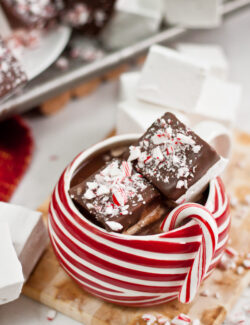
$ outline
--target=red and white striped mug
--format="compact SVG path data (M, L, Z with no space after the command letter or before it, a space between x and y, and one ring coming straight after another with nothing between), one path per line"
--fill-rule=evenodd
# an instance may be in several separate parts
M54 250L64 270L83 288L94 295L110 302L131 306L146 306L159 304L177 298L182 302L189 302L193 299L202 280L211 273L220 259L227 243L230 225L229 202L221 178L216 178L210 182L208 197L205 206L193 203L182 204L173 210L165 219L162 225L163 233L144 236L133 236L108 232L92 223L80 213L72 201L68 193L72 176L80 165L92 156L98 154L118 145L128 145L138 138L138 135L123 135L110 138L89 148L78 155L62 174L54 190L50 204L49 213L49 233Z

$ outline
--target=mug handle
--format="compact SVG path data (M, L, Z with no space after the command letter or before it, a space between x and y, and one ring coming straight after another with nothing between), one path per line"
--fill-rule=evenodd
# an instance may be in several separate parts
M214 121L203 121L197 124L193 127L194 131L204 140L210 144L217 152L219 155L226 159L227 159L231 156L232 146L232 137L231 133L226 127L219 123Z

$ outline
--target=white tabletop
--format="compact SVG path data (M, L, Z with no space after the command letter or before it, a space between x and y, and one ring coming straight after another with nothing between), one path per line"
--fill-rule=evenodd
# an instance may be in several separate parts
M45 117L32 114L26 114L25 119L32 128L35 140L35 153L29 170L22 181L11 202L33 208L35 208L47 198L64 168L78 152L103 138L115 125L117 82L103 84L96 92L85 98L71 102L59 113L50 117ZM216 43L222 45L229 59L231 69L230 80L241 83L243 87L243 101L238 113L236 124L240 128L250 132L250 40L249 36L250 28L250 7L226 21L220 29L199 32L195 31L184 37L181 41L209 43ZM48 323L46 317L48 308L25 297L22 297L16 301L0 307L0 325L43 325ZM52 324L57 325L74 325L80 324L59 313ZM250 288L242 296L241 300L230 314L240 311L245 303L250 301ZM246 323L250 325L250 317Z

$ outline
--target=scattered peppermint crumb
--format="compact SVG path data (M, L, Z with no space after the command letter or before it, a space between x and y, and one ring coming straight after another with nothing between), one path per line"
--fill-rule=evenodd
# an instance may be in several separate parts
M179 180L177 183L176 188L180 189L180 188L184 187L185 184L183 180Z
M232 247L228 246L225 250L225 253L229 255L230 257L234 257L238 256L238 252Z
M143 316L142 314L142 319L146 321L147 323L147 325L153 325L156 320L157 320L155 316L151 314L144 314Z
M106 221L106 223L110 228L111 229L114 231L119 231L123 229L123 227L120 223L113 221Z
M168 318L162 315L158 315L157 318L158 323L162 325L170 325L170 322Z
M80 49L76 47L73 47L70 52L70 57L74 59L79 58L80 54Z
M243 262L243 266L247 269L250 269L250 260L249 259L245 259Z
M238 204L238 198L236 196L232 195L231 195L230 199L230 203L231 207L235 208Z
M85 192L84 197L84 198L89 200L95 198L96 196L92 190L89 189Z
M213 294L213 297L217 299L219 299L221 297L219 293L217 292Z
M244 273L244 268L242 266L238 266L236 270L237 274L240 275Z
M210 296L210 294L209 290L205 289L207 290L202 290L204 291L200 292L200 296L206 297Z
M97 189L98 185L96 182L87 182L87 185L90 190L92 190Z
M190 325L191 323L191 318L190 320L189 316L186 315L182 313L180 314L174 318L171 322L171 325Z
M47 313L47 320L52 321L54 320L57 314L58 313L54 310L50 309Z
M60 57L56 62L56 67L59 69L63 71L68 69L69 65L69 63L68 59L64 57Z
M219 262L217 267L220 269L225 271L226 270L232 269L235 270L236 268L236 264L232 257L224 253L221 258L220 262Z
M201 147L200 145L195 145L193 148L193 152L196 153L198 153L200 151Z

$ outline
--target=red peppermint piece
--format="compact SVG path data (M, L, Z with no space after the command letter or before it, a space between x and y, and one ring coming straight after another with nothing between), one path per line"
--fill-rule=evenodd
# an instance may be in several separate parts
M120 188L118 188L113 189L113 191L112 197L114 204L116 204L118 206L122 206L126 204L127 200L127 196L124 189Z
M177 316L171 321L171 325L189 325L191 324L191 320L190 317L189 317L186 315L182 313L181 314Z
M130 162L124 161L123 160L122 165L121 167L123 172L126 177L130 177L132 172L132 166Z
M235 249L231 247L227 247L225 250L225 251L228 255L232 257L236 257L238 254L238 253Z
M148 163L148 161L149 163L152 158L151 156L146 156L148 157L144 160L144 164Z
M120 206L120 204L118 200L117 199L116 195L114 194L112 194L112 197L114 204Z

